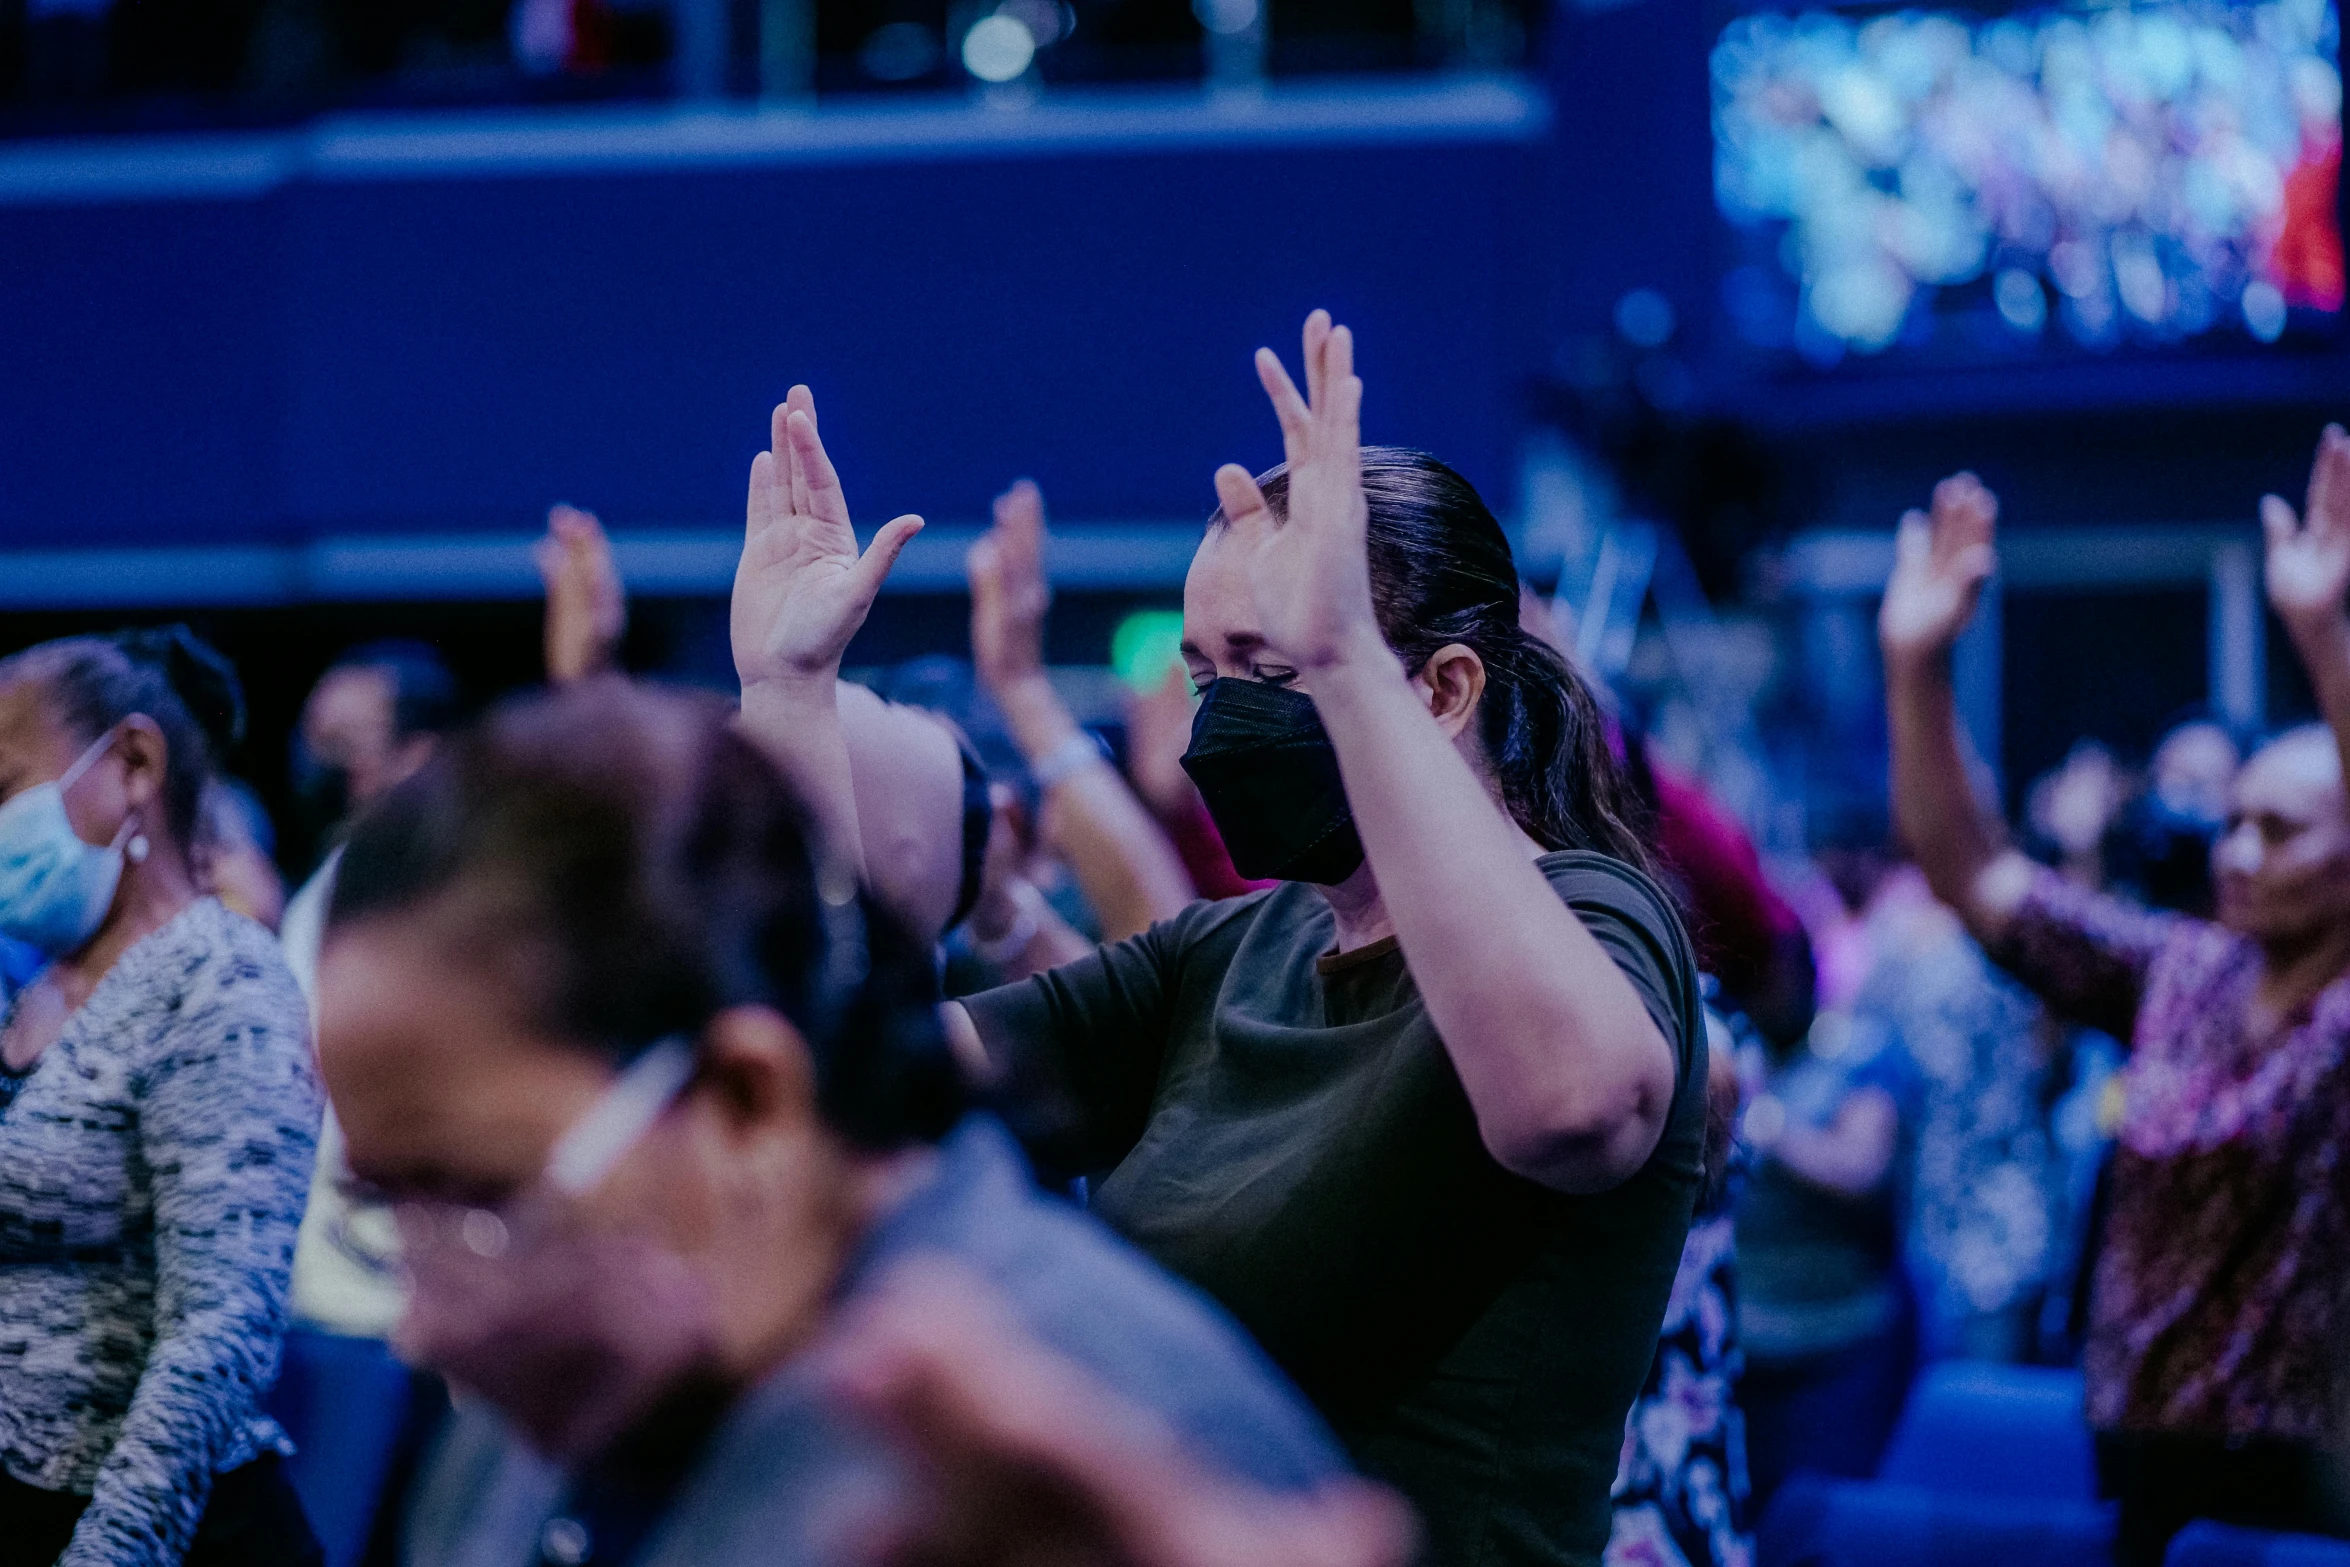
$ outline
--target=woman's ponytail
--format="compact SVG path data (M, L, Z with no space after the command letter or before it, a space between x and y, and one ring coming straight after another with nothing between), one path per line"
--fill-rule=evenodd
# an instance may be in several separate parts
M1486 670L1486 691L1480 705L1482 737L1506 804L1522 828L1546 849L1593 849L1648 871L1654 868L1640 829L1642 813L1607 738L1605 716L1587 684L1577 678L1556 649L1514 626L1496 631L1490 646L1477 648Z

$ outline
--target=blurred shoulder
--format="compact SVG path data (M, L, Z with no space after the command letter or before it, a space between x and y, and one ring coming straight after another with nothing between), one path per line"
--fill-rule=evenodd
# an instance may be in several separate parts
M1321 901L1306 884L1283 883L1224 899L1198 899L1155 927L1169 945L1180 951L1236 942L1265 919L1284 921L1322 907Z
M258 1028L306 1050L309 1010L276 937L261 924L207 896L194 903L149 940L159 946L151 956L150 972L171 993L165 1003L186 1026Z

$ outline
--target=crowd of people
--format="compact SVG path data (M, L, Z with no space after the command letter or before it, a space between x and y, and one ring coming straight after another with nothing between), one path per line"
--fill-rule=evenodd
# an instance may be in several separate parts
M547 684L466 719L449 669L418 643L357 646L319 680L301 717L296 785L341 828L290 898L253 794L219 771L244 722L234 671L182 629L46 642L0 662L0 1562L308 1564L322 1559L264 1404L289 1327L388 1341L416 1374L372 1559L446 1564L1578 1563L1748 1567L1759 1512L1798 1473L1870 1474L1924 1360L2080 1363L2123 1563L2151 1563L2191 1517L2329 1532L2350 1211L2342 1170L2350 1009L2350 436L2326 432L2303 511L2267 498L2268 594L2317 692L2321 721L2255 742L2198 719L2173 731L2139 790L2089 750L2033 791L2028 835L2010 839L1955 717L1949 655L1996 563L1995 499L1963 474L1903 521L1881 620L1893 750L1889 824L1821 847L1807 879L1779 871L1579 668L1476 490L1434 456L1361 443L1352 335L1317 311L1304 329L1302 388L1269 350L1257 359L1287 459L1262 475L1229 464L1185 585L1181 670L1131 703L1122 765L1066 704L1042 657L1051 592L1042 495L1016 484L971 555L971 661L850 683L840 668L918 517L858 533L806 388L793 388L753 464L731 618L736 697L633 681L618 666L627 595L595 517L557 507L544 546Z

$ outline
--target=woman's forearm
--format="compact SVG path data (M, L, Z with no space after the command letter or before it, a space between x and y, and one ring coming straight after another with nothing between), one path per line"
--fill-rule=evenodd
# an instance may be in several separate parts
M1842 1196L1860 1198L1876 1190L1890 1173L1898 1145L1898 1108L1886 1090L1872 1087L1854 1091L1826 1127L1789 1123L1768 1148L1771 1157L1807 1183Z
M1383 646L1346 665L1315 671L1313 693L1337 751L1345 788L1380 894L1416 983L1471 1102L1488 1149L1506 1168L1562 1190L1601 1190L1634 1174L1654 1148L1675 1089L1674 1056L1632 985L1536 868L1526 839L1505 816Z

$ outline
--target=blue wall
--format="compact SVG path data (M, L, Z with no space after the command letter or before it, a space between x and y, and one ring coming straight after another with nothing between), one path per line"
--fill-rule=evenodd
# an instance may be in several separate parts
M814 386L859 517L975 518L1009 477L1034 474L1064 518L1136 521L1204 516L1216 463L1275 461L1279 444L1247 358L1264 341L1289 350L1306 309L1326 303L1359 329L1370 436L1436 449L1506 504L1522 425L1522 386L1543 361L1541 232L1547 116L1539 96L1506 83L1466 83L1288 92L1234 107L1176 95L1050 101L1022 112L960 104L783 115L613 112L327 121L304 131L0 151L0 548L267 543L388 534L517 533L560 497L599 508L622 530L738 526L744 474L771 405L795 379Z

